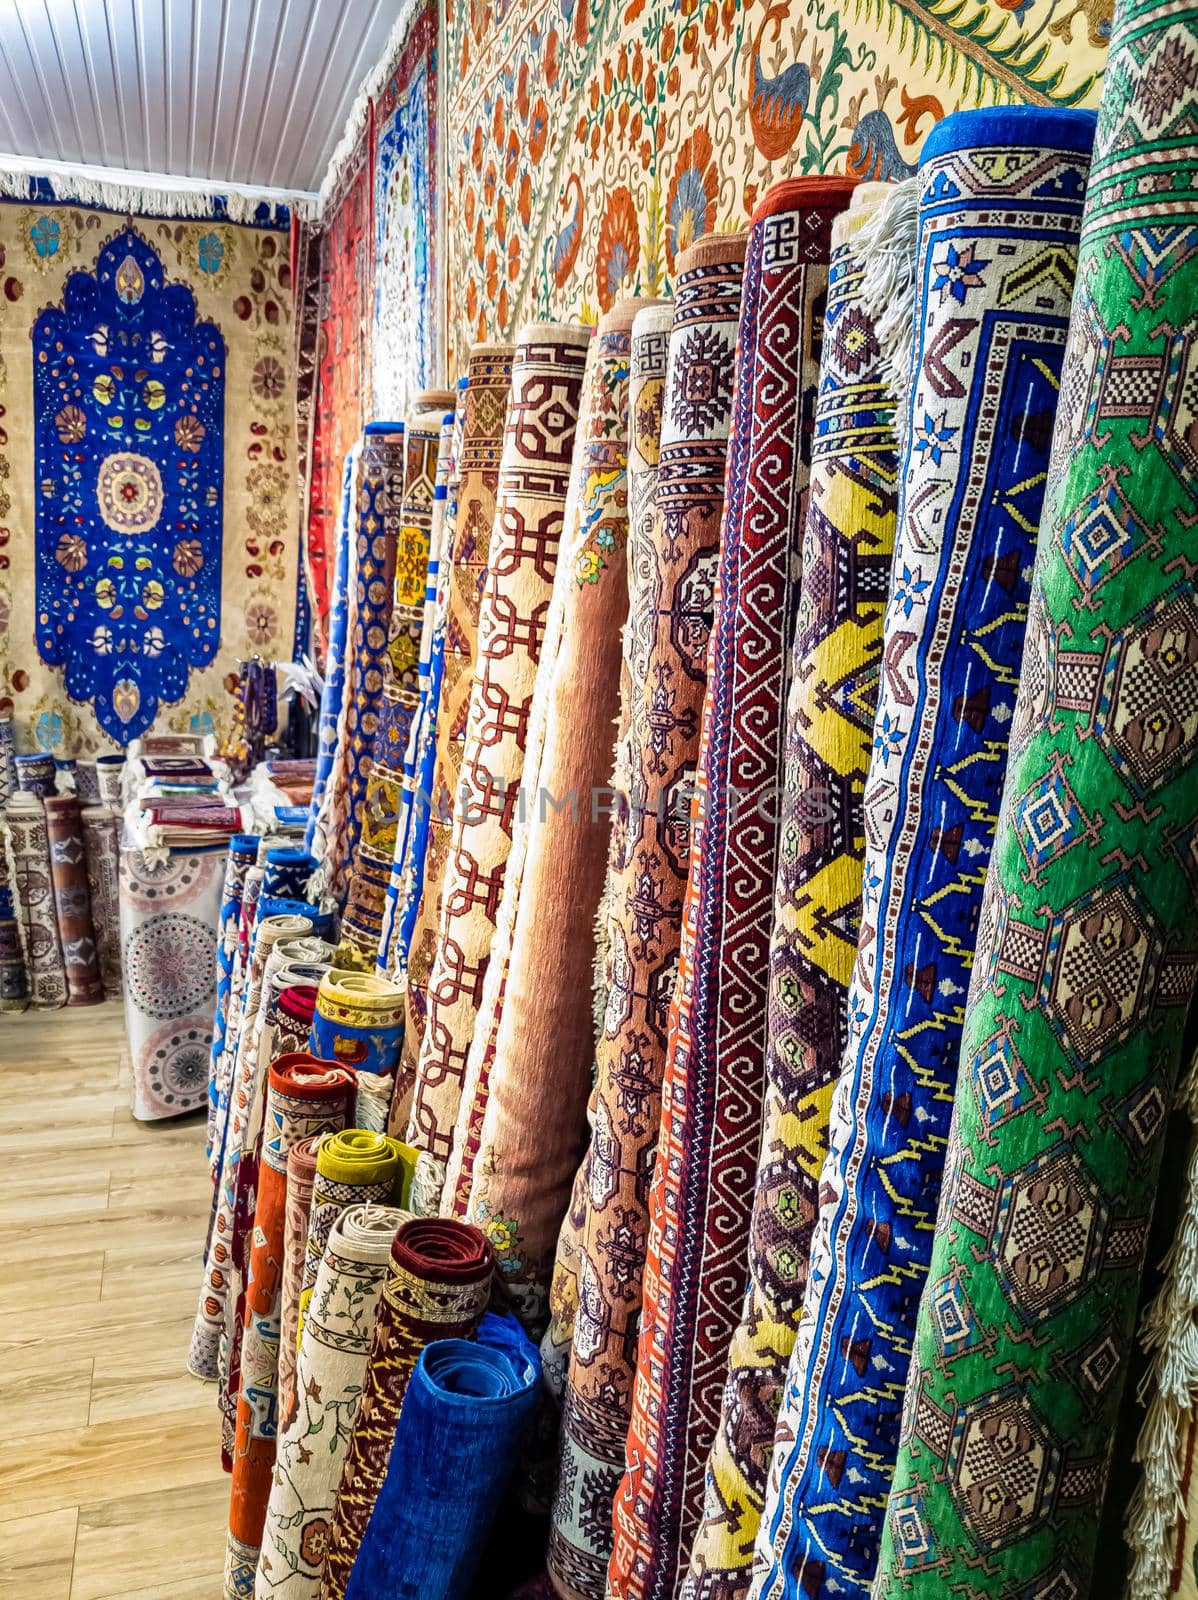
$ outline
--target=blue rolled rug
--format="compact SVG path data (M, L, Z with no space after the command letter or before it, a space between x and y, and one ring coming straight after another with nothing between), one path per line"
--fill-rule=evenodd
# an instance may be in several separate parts
M317 905L297 897L274 897L263 894L258 901L257 921L262 921L271 916L293 916L306 918L312 923L311 934L315 938L334 943L335 913L322 911Z
M303 848L282 846L270 849L266 856L262 895L275 898L305 899L311 879L319 867L316 857Z
M386 1474L349 1579L345 1600L461 1600L475 1572L538 1398L540 1355L514 1317L487 1313L479 1325L476 1341L445 1339L428 1344L418 1358L405 1395Z

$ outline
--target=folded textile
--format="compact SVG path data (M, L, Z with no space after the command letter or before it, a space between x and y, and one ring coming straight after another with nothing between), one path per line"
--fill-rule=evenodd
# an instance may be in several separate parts
M467 1058L500 903L522 777L530 709L561 538L589 330L569 324L528 325L519 335L512 371L512 391L496 498L496 511L479 619L477 657L461 765L461 784L443 886L440 930L427 989L427 1013L406 1141L425 1152L425 1162L442 1168L451 1151Z
M44 802L54 904L66 979L69 1005L88 1005L101 1003L105 997L92 918L80 803L74 794L49 795Z
M767 958L754 978L762 1005L762 1118L750 1228L743 1254L749 1283L730 1342L722 1406L707 1470L703 1517L692 1545L685 1594L746 1592L774 1434L773 1397L781 1391L794 1338L814 1220L821 1139L828 1099L842 1058L848 977L855 957L864 847L863 794L871 747L897 504L897 453L882 350L861 299L862 262L853 241L890 187L862 184L833 226L807 493L795 521L802 525L801 592L792 641L777 800L777 861Z
M261 1128L260 1114L267 1062L258 1075L257 1021L262 1002L263 977L269 952L274 943L299 939L310 934L311 923L304 917L267 918L256 924L250 964L244 987L242 1012L223 1137L212 1153L215 1166L213 1207L196 1316L187 1365L194 1375L206 1379L222 1377L221 1344L228 1339L237 1302L239 1265L234 1261L240 1162L254 1159Z
M508 1302L534 1338L544 1333L554 1247L587 1136L585 1113L594 1063L593 1003L594 925L607 864L611 812L601 792L611 773L608 739L595 733L614 724L618 712L621 630L629 607L626 571L629 361L635 300L622 300L602 319L588 352L565 524L527 734L523 816L516 825L493 947L468 1060L441 1213L467 1216L492 1242Z
M55 1009L67 1004L66 977L53 900L49 847L43 800L36 794L20 789L11 797L4 814L10 862L10 883L31 1004L37 1009Z
M320 855L327 840L326 829L320 825L321 814L326 813L332 798L327 791L337 763L338 735L346 683L350 613L350 587L356 560L357 532L352 512L357 500L356 485L361 445L356 442L343 463L333 581L328 628L328 644L317 730L317 759L305 833L305 847Z
M983 900L964 1024L952 1130L928 1274L921 1300L876 1582L882 1596L912 1594L933 1580L945 1593L984 1583L987 1595L1105 1592L1092 1570L1107 1460L1118 1414L1164 1140L1198 963L1195 854L1198 802L1193 709L1198 700L1198 624L1193 547L1198 468L1186 422L1198 302L1198 154L1190 130L1198 113L1198 81L1176 63L1194 60L1196 19L1156 0L1117 4L1080 248L1003 801ZM1029 175L1047 153L1024 147ZM1123 374L1135 373L1135 398L1123 389Z
M119 887L125 1024L132 1060L132 1112L138 1120L153 1120L181 1115L206 1105L216 981L216 930L224 873L223 854L173 854L153 860L134 848L121 850Z
M288 1406L277 1442L277 1459L264 1527L255 1591L258 1600L316 1600L327 1549L337 1489L353 1422L361 1398L377 1311L397 1229L407 1218L400 1210L361 1204L338 1215L326 1244L310 1306L303 1347L296 1360L294 1408Z
M476 1340L440 1339L426 1346L416 1362L404 1399L385 1477L346 1587L346 1600L458 1600L467 1594L536 1404L541 1360L515 1317L486 1314L479 1323Z
M444 672L451 572L459 498L459 468L465 423L467 376L460 380L455 413L443 421L438 449L428 572L420 649L418 707L405 756L399 820L377 955L378 975L399 978L406 974L408 953L423 887L433 791L437 735Z
M106 998L119 999L123 992L119 919L119 872L121 819L115 808L105 804L83 807L81 819L92 920L100 972Z
M419 702L418 672L433 509L434 480L441 427L440 412L413 416L405 428L393 599L388 645L382 664L382 686L371 750L371 766L362 807L361 823L349 872L338 965L374 972L382 933L383 911L396 844L405 754Z
M352 1126L322 1143L318 1151L303 1278L300 1289L297 1344L302 1349L305 1320L323 1254L334 1220L349 1207L363 1203L402 1204L405 1189L410 1188L411 1160L406 1147L390 1136Z
M364 818L374 741L381 709L399 542L404 453L403 423L382 421L367 424L362 441L355 512L356 545L344 692L337 734L338 751L327 796L332 806L325 847L312 846L326 867L329 892L339 906L344 904Z
M319 1055L365 1072L393 1074L398 1060L404 1023L404 993L398 986L373 974L351 973L336 968L322 979L312 1026L312 1049Z
M471 349L460 455L458 508L448 566L444 658L423 885L408 947L403 1044L389 1129L401 1135L407 1126L425 1027L427 986L440 928L444 880L461 777L461 766L473 679L481 598L487 571L506 411L510 392L513 352L511 346L479 345Z
M362 1393L344 1460L328 1537L328 1548L320 1589L321 1600L343 1600L350 1572L385 1473L410 1376L421 1350L435 1339L471 1336L486 1309L494 1269L490 1248L477 1229L450 1219L411 1219L400 1226L391 1245L391 1260L378 1307Z
M245 1290L245 1305L232 1465L231 1495L224 1581L225 1600L236 1600L252 1592L273 1471L278 1420L278 1368L289 1149L296 1143L327 1132L330 1142L338 1138L356 1091L351 1071L301 1054L279 1056L270 1068L257 1193Z

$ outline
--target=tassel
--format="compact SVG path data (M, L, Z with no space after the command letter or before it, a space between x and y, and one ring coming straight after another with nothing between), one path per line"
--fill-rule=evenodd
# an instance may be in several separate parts
M920 183L917 176L895 184L891 193L859 230L856 242L864 263L860 292L863 308L872 317L885 362L888 385L896 402L895 428L901 457L909 426L908 415L913 374L916 310L916 258Z

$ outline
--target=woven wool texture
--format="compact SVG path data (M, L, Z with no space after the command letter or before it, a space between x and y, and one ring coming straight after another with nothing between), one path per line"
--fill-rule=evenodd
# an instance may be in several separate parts
M490 548L506 411L510 394L513 351L511 347L478 345L470 353L460 455L458 507L448 565L443 679L438 717L424 883L409 945L403 1046L390 1129L420 1144L417 1129L430 1126L431 1115L421 1105L421 1086L417 1077L427 1013L427 986L436 952L455 811L457 804L477 645L478 624Z
M119 999L123 990L119 922L119 867L121 818L117 809L104 805L88 805L82 809L81 820L92 922L102 983L106 998Z
M428 838L437 731L444 667L450 567L457 510L459 461L465 416L465 380L457 391L455 412L443 418L438 449L428 572L426 582L419 665L419 702L405 755L399 817L376 960L378 975L406 975L409 948L423 884Z
M206 1105L216 980L216 929L224 872L223 851L204 854L171 854L162 861L152 861L138 850L123 849L120 862L120 924L125 981L124 1014L132 1065L132 1112L140 1120L156 1120L185 1114Z
M0 813L0 1012L23 1012L29 1004L27 978L24 955L13 892L8 855L8 840L2 813Z
M86 1005L100 1003L104 995L91 909L81 811L78 799L71 794L46 797L45 812L54 903L68 991L68 1005Z
M277 1443L277 1459L264 1526L255 1591L261 1600L315 1600L319 1590L340 1473L362 1391L379 1300L391 1257L392 1241L406 1214L392 1207L356 1206L338 1216L325 1249L310 1307L303 1349L297 1357L294 1407L288 1407Z
M414 416L403 435L402 475L397 486L387 485L389 497L398 490L398 530L388 644L382 663L382 684L361 821L342 924L339 965L374 972L377 961L386 892L395 850L405 754L419 699L418 669L433 506L433 485L440 431L440 414Z
M356 542L352 527L352 512L357 500L356 485L360 462L360 444L356 443L346 456L342 467L340 508L335 531L335 548L332 554L332 589L327 624L327 644L322 695L317 725L317 762L304 842L311 850L321 842L324 833L318 831L319 820L332 799L326 798L337 755L337 732L344 700L350 615L351 576L356 554Z
M707 1471L702 1523L693 1544L686 1593L730 1596L745 1593L773 1438L775 1408L793 1341L812 1226L826 1104L839 1065L848 979L855 952L864 842L862 797L869 759L897 499L897 460L879 345L860 303L861 264L851 241L880 197L862 185L834 224L801 548L801 580L785 708L784 756L778 800L777 865L768 969L761 1136L747 1250L748 1288L729 1346L723 1404Z
M11 855L15 913L26 966L30 1001L36 1009L54 1009L67 1004L67 984L55 912L44 806L40 796L21 790L10 799L4 815Z
M322 979L312 1023L312 1048L317 1055L364 1072L391 1073L396 1069L403 1029L404 995L400 987L374 975L334 969Z
M384 1477L407 1384L422 1349L434 1339L471 1336L488 1305L494 1258L478 1230L452 1220L414 1219L399 1227L392 1244L390 1265L380 1301L359 1405L345 1458L331 1523L327 1556L320 1588L320 1600L343 1600L350 1571Z
M461 765L461 789L444 877L440 928L427 991L427 1013L407 1141L424 1152L424 1165L438 1164L428 1188L436 1190L440 1171L450 1154L467 1061L500 903L518 802L537 665L541 653L562 532L589 331L572 325L532 324L517 341L485 585L480 609L474 674Z
M1027 127L1001 113L975 112L944 121L921 176L916 361L881 689L865 803L867 852L859 947L849 999L845 1063L824 1121L830 1153L823 1166L802 1318L785 1391L763 1549L772 1535L775 1566L766 1579L772 1592L788 1592L792 1567L814 1585L828 1581L862 1594L873 1572L919 1285L926 1266L956 1072L962 1011L986 865L993 842L1025 628L1028 585L1066 328L1092 115L1048 110ZM962 394L927 422L946 385L950 372ZM988 176L996 147L1008 161L996 184ZM1020 140L1025 154L1023 183L1014 176ZM1051 285L1034 281L1048 263Z
M601 792L611 773L608 731L618 712L621 636L628 605L626 566L627 532L628 381L634 301L625 300L602 319L588 355L565 525L547 636L538 673L525 771L524 819L509 863L498 933L466 1078L475 1093L459 1115L451 1173L468 1150L475 1149L470 1187L455 1186L452 1203L488 1235L510 1303L528 1332L538 1339L545 1330L555 1242L586 1140L585 1110L594 1066L593 1002L594 924L606 868L611 821Z
M224 1584L225 1600L236 1600L252 1592L273 1472L279 1415L278 1380L282 1280L285 1270L285 1238L289 1153L293 1144L342 1127L351 1115L355 1091L354 1076L348 1069L328 1066L309 1056L281 1056L269 1070L262 1152L247 1278Z
M368 423L361 444L356 513L356 548L351 571L352 590L343 700L337 732L338 747L326 797L331 806L327 852L316 851L326 865L328 893L344 905L366 815L366 802L389 662L390 630L400 538L405 439L402 422Z
M401 1147L397 1141L385 1135L353 1127L321 1143L317 1158L303 1276L299 1298L298 1349L302 1349L306 1318L326 1244L336 1218L352 1206L368 1203L386 1204L399 1199L403 1184L400 1172Z
M941 1204L918 1321L877 1579L880 1596L910 1594L934 1577L941 1589L1012 1597L1048 1585L1088 1593L1109 1448L1115 1429L1165 1131L1198 964L1194 910L1198 785L1194 768L1198 646L1192 555L1198 476L1192 433L1198 164L1192 139L1177 143L1198 112L1194 15L1159 2L1117 5L1086 206L1003 803L979 926ZM1168 188L1127 177L1167 169Z
M256 860L259 835L237 834L230 839L217 926L216 989L209 1073L209 1097L206 1145L210 1166L219 1159L219 1148L223 1142L228 1105L229 1081L226 1050L233 983L233 971L246 877ZM85 828L94 809L84 812ZM103 808L102 815L109 816L108 808ZM100 827L100 817L96 815L96 827ZM113 816L114 826L119 827L117 817ZM91 835L88 839L90 861Z
M300 939L310 933L311 924L305 917L266 918L256 926L252 955L244 988L242 1013L253 1019L242 1023L238 1030L238 1044L230 1086L224 1137L214 1155L218 1162L214 1177L213 1206L197 1310L188 1359L188 1369L198 1377L209 1379L219 1377L221 1344L227 1333L236 1302L235 1271L233 1260L236 1204L241 1161L253 1157L262 1081L256 1076L256 1057L252 1047L257 1014L261 1003L262 977L270 947L276 942Z
M289 1150L287 1158L283 1253L280 1289L280 1327L277 1384L277 1410L279 1433L294 1412L296 1401L295 1383L300 1291L302 1287L319 1141L319 1135L298 1140ZM313 1315L309 1306L309 1322Z
M769 937L777 840L776 793L782 778L785 684L799 591L797 554L810 461L811 428L833 217L849 205L850 181L793 180L768 192L750 229L738 343L738 366L695 804L702 821L692 834L677 983L671 1008L655 1186L658 1207L648 1248L661 1252L663 1289L653 1311L655 1335L666 1358L654 1445L659 1465L651 1494L652 1558L647 1572L633 1580L632 1594L674 1595L702 1505L704 1457L714 1438L729 1344L745 1283L748 1227L762 1103Z
M689 831L690 787L695 762L712 613L745 244L744 236L721 236L699 241L682 258L671 328L652 530L640 547L655 595L649 619L645 717L645 793L632 792L622 859L630 887L612 934L628 931L628 948L613 945L613 983L599 1056L600 1072L636 1070L636 1056L644 1055L645 1126L639 1129L636 1100L630 1101L616 1122L635 1161L637 1204L631 1218L638 1256L640 1210L654 1146L653 1098L665 1045L667 1010L675 973ZM614 1187L608 1130L599 1108L592 1148L592 1195ZM601 1559L607 1531L599 1526L581 1541L592 1566ZM584 1435L586 1447L606 1454L603 1421ZM617 1573L636 1558L628 1538L618 1550ZM558 1524L586 1526L577 1502ZM574 1336L595 1343L594 1323L589 1319ZM562 1485L584 1487L562 1471L558 1503L564 1505ZM645 1527L627 1530L638 1542L649 1537ZM619 1470L599 1476L615 1486ZM632 1046L633 1059L621 1062L620 1052ZM653 1461L646 1456L648 1483L653 1481ZM606 1292L619 1293L618 1277ZM653 408L655 395L641 401Z

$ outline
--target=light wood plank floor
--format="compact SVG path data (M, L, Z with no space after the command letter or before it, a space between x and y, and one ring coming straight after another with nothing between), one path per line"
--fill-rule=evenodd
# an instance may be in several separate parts
M14 1600L220 1600L229 1480L220 1468L215 1389L185 1370L211 1192L204 1156L202 1115L150 1126L133 1122L121 1062L125 1034L119 1004L0 1017L0 1526L0 1598Z

